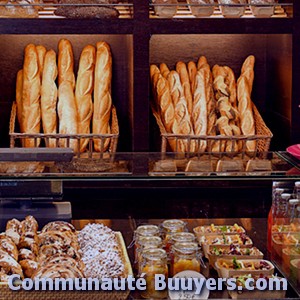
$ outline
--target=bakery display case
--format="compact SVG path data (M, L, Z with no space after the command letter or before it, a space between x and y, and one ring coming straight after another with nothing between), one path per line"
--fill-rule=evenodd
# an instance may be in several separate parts
M75 10L81 5L45 2L35 18L19 17L0 17L0 74L2 81L0 88L0 131L2 137L0 143L0 193L2 205L0 211L4 217L7 203L23 200L21 208L29 209L24 201L37 201L67 202L67 214L61 218L71 220L79 231L86 223L83 219L110 219L103 222L116 231L121 231L127 247L131 243L134 230L141 224L159 224L166 219L184 219L191 234L196 227L213 224L223 226L237 223L243 226L258 251L258 257L270 260L279 276L289 277L267 250L268 225L267 218L272 202L272 184L274 180L293 184L300 176L300 161L286 151L287 146L298 143L300 136L299 114L300 28L299 24L300 5L298 1L269 1L267 5L263 3L240 3L235 5L214 1L179 1L171 4L152 1L133 0L132 3L108 3L108 7L119 10L118 18L85 17L81 14L70 18L55 15L55 11L63 7ZM116 150L76 157L70 148L49 149L43 146L27 149L21 147L22 134L12 109L15 96L17 72L23 67L24 49L30 43L57 50L58 42L62 37L73 43L75 75L78 69L80 53L84 46L105 40L111 47L113 61L112 70L112 101L116 108L119 129ZM216 64L230 67L238 79L244 61L250 55L255 56L255 76L251 98L266 129L267 147L262 151L232 153L170 152L167 138L161 132L152 111L153 93L149 74L150 65L164 63L173 70L177 62L197 61L204 54L211 68ZM286 295L273 296L277 298L297 299L300 295L294 280L289 280ZM200 270L206 276L217 277L217 272L210 266L207 258ZM210 298L230 298L229 293L210 293ZM30 191L40 191L44 186L49 193L33 197ZM226 15L225 9L241 12L238 18ZM128 253L132 267L134 263L133 249L129 248ZM140 299L140 294L130 293L129 299ZM165 8L173 8L164 15L157 12ZM295 275L299 261L295 261L292 269ZM50 192L58 184L58 196ZM86 3L83 11L93 11L86 8L95 4ZM16 212L25 217L24 211L11 209ZM206 253L209 258L214 253ZM45 137L35 136L37 140Z

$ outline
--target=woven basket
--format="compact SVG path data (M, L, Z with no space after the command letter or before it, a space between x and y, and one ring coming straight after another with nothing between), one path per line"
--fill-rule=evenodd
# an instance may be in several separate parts
M12 291L6 283L0 283L0 300L83 300L94 300L98 299L109 300L124 300L128 298L130 292L129 290L121 291L101 291L103 290L95 291L26 291L21 289L18 291ZM124 263L125 267L125 271L126 277L129 275L133 275L131 264L128 255L123 237L120 232L116 232L117 237L119 242L122 253Z
M161 152L164 153L170 150L174 152L179 152L178 142L184 140L188 145L187 149L191 149L191 142L196 140L199 144L201 141L206 141L207 145L206 151L200 153L210 153L210 145L214 142L218 142L225 141L233 143L236 142L241 142L243 145L241 151L237 152L232 147L231 151L225 151L217 153L223 155L228 155L233 156L238 154L247 155L252 157L256 157L258 155L265 157L269 149L271 140L273 136L272 132L270 130L266 125L255 105L252 102L253 106L253 114L255 126L255 130L256 134L247 136L243 135L237 136L226 136L222 135L212 136L204 136L175 134L171 134L166 132L165 128L161 119L160 115L152 105L152 111L160 130L162 140L161 143ZM246 145L247 141L256 141L256 147L254 152L250 153L246 152ZM186 152L192 152L191 150Z
M41 133L37 134L33 134L19 133L15 131L17 120L16 121L17 107L16 102L13 102L10 119L9 129L10 141L10 147L13 148L17 145L21 147L22 143L25 139L33 139L35 147L38 147L39 140L43 141L44 146L48 144L49 139L56 139L56 147L59 147L59 140L66 140L67 146L70 145L70 141L74 139L78 141L78 149L74 151L77 156L80 157L84 155L80 152L79 145L80 140L84 139L88 139L89 141L87 148L88 157L93 157L93 140L95 139L100 140L101 145L100 154L103 154L105 151L105 144L107 139L109 139L109 152L114 153L116 152L119 135L119 129L116 108L112 105L111 118L111 134L47 134ZM86 151L84 154L86 156Z

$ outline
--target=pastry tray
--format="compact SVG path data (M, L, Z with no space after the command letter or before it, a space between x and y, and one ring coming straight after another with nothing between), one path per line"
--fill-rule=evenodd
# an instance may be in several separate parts
M0 283L0 300L42 300L58 300L62 299L67 300L83 300L81 299L90 300L102 299L105 300L124 300L128 298L130 292L129 290L121 291L105 291L101 290L97 291L26 291L22 290L18 291L12 291L6 283ZM128 277L129 275L133 275L133 273L131 265L122 233L117 231L115 232L118 239L123 258L124 263L125 267L125 277Z

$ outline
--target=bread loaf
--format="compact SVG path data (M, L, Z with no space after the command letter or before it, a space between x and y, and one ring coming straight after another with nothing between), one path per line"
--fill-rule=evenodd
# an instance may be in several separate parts
M168 67L165 63L161 63L160 66L160 71L163 77L166 78L167 78L167 77L170 72L170 71Z
M253 113L250 89L250 85L246 77L242 75L238 80L237 88L238 100L238 109L240 114L240 118L241 130L244 135L255 135L255 124L254 120ZM251 152L255 151L256 143L255 141L247 141L246 146L246 150Z
M175 71L172 70L168 76L168 80L170 88L172 100L174 104L175 112L175 120L173 124L173 133L178 134L189 135L193 135L194 133L192 125L190 116L188 112L187 104L181 84L179 74ZM187 140L179 140L178 152L195 152L195 143L193 140L189 145Z
M226 75L226 80L225 82L228 87L229 95L229 99L230 103L233 107L233 108L237 109L237 98L236 85L236 81L235 76L233 71L230 67L226 66L224 66L227 76Z
M150 78L153 83L153 77L155 73L160 73L160 69L154 64L150 65Z
M17 113L17 117L20 128L20 132L23 132L22 117L22 101L23 83L23 70L19 70L17 74L16 85L16 97Z
M183 62L179 61L176 65L176 70L180 77L181 84L184 92L184 94L187 104L188 111L190 115L192 114L193 100L192 92L191 91L191 87L189 79L189 76L186 64Z
M199 71L201 67L202 69L203 65L207 65L208 65L208 64L207 60L205 56L200 56L200 58L198 60L197 64L197 68Z
M109 45L105 42L98 42L96 46L97 50L96 55L95 72L94 103L93 126L93 134L110 134L111 131L109 122L110 120L112 103L111 94L112 65L112 58L110 49ZM109 145L110 139L106 139L102 148L101 140L97 139L94 139L94 146L96 151L106 151Z
M190 83L192 95L194 95L195 89L195 80L197 72L197 67L195 63L196 62L190 61L188 64L188 71Z
M41 116L40 107L40 77L38 63L38 58L36 48L34 44L30 44L26 46L25 51L23 69L23 79L22 102L22 123L21 121L23 132L26 133L35 134L40 133L40 120ZM26 147L32 147L39 146L40 140L37 140L37 144L35 145L34 139L25 139L23 145Z
M252 55L251 55L247 57L242 66L241 73L242 75L246 77L247 80L249 85L249 90L251 96L253 84L254 78L254 71L255 57Z
M61 39L59 42L58 47L58 82L59 86L63 81L69 81L71 84L73 91L75 87L75 80L74 69L74 62L73 51L72 46L69 40L65 39Z
M73 134L77 134L78 132L77 112L74 94L72 84L70 81L65 80L59 85L58 94L58 103L57 107L59 119L59 133L68 135ZM67 139L61 138L59 142L60 147L68 147L73 148L74 151L78 152L78 143L76 139L71 139L68 146Z
M78 71L76 84L75 95L76 105L78 113L78 134L90 134L90 123L92 115L93 109L92 94L94 86L94 79L95 57L96 51L94 46L88 45L82 50L79 62L79 67ZM86 149L89 139L80 139L80 151L82 152Z
M57 115L56 111L57 99L57 93L58 95L57 87L55 82L58 74L56 59L56 54L54 50L47 51L45 56L43 73L42 77L41 96L41 104L42 120L43 130L45 134L57 134ZM46 139L46 146L51 147L56 147L56 139L49 139L48 144Z
M38 56L38 62L40 74L41 82L42 80L43 71L44 65L44 61L47 49L46 51L46 49L43 45L39 45L37 46L36 47L36 48Z
M192 118L194 127L194 131L196 135L202 135L202 136L207 134L207 93L206 89L207 89L205 74L205 70L203 68L197 71L195 89L194 96L193 109ZM205 140L201 140L198 146L198 151L203 152L205 151L207 144Z

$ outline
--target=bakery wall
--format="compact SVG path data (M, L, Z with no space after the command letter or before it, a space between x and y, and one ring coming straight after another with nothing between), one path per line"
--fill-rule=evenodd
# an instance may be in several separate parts
M118 146L118 151L131 151L132 132L133 94L133 48L131 35L17 35L1 35L0 52L0 76L1 80L0 91L0 119L0 130L1 136L0 143L0 147L9 147L8 127L9 121L9 116L12 102L15 98L15 83L17 71L22 68L23 58L23 51L26 45L31 43L44 45L48 49L53 49L57 51L58 41L62 38L66 38L70 40L73 46L75 75L77 75L78 64L81 51L88 44L94 45L101 40L105 41L110 45L113 58L113 68L112 91L113 103L117 109L120 131L120 136Z
M285 34L268 35L264 34L219 34L192 35L152 35L150 42L150 63L158 64L163 62L167 64L169 68L174 69L176 62L180 60L186 62L192 60L196 62L201 55L206 56L211 67L216 64L222 65L226 65L232 68L237 78L240 74L241 67L246 57L251 54L256 57L255 72L255 76L252 99L258 108L266 123L273 133L276 138L272 142L271 149L283 149L289 142L289 134L291 115L292 62L292 39L291 35ZM159 149L159 131L156 125L149 142L153 149ZM277 113L281 114L281 118L272 119ZM151 123L155 125L155 119L151 116Z

